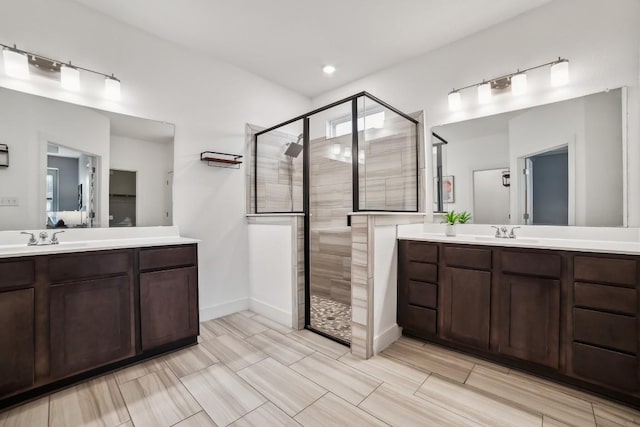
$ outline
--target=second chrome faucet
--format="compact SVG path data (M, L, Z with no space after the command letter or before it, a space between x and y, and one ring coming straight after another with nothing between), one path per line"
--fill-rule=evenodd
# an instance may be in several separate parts
M500 227L496 226L491 226L491 227L496 229L495 237L497 238L514 239L517 237L515 233L515 230L520 228L522 228L518 226L510 228L512 229L508 233L508 228L505 226Z

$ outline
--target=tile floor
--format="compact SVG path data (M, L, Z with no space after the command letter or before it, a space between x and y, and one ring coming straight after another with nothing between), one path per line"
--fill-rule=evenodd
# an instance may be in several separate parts
M252 312L243 312L203 323L198 345L106 375L7 411L0 413L0 427L79 426L114 427L136 427L279 426L448 426L457 425L516 426L625 426L640 425L640 413L594 396L467 356L407 338L402 338L381 354L366 361L353 357L345 347L307 331L292 331Z
M351 306L319 295L311 295L310 323L312 327L333 336L351 343Z

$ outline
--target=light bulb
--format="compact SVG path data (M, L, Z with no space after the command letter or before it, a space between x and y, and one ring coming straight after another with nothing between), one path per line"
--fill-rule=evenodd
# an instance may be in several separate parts
M332 154L336 155L340 155L340 154L342 150L341 144L336 142L332 146L332 151L331 149Z
M29 77L29 68L28 59L27 55L16 50L8 48L4 48L3 53L4 65L5 73L9 76L17 78L25 79Z
M350 158L351 156L351 147L345 147L343 152L343 156L346 158Z
M527 92L527 75L524 73L519 73L511 76L511 90L513 95L521 95Z
M117 101L121 99L121 86L120 81L115 78L111 77L105 77L105 96L109 99Z
M461 93L458 91L453 91L449 93L448 98L449 110L452 111L456 111L460 110L461 106Z
M333 74L336 70L336 68L332 65L325 65L322 70L323 70L324 73L329 75Z
M478 102L481 104L486 104L490 102L492 97L491 89L491 85L489 82L481 84L478 87Z
M79 90L80 86L80 74L78 69L74 67L67 65L61 65L61 86L65 89L75 91Z
M568 83L569 79L569 60L562 59L550 66L550 81L552 86L556 87L564 85Z

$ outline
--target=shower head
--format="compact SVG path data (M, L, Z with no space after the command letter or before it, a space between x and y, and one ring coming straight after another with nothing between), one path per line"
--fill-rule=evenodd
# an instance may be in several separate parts
M298 135L297 140L296 142L292 142L288 144L287 148L284 154L289 157L292 158L297 158L302 151L303 147L300 143L303 137L302 133Z

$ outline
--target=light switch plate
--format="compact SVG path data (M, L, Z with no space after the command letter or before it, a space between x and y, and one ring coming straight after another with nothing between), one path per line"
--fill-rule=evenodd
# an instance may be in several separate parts
M5 207L14 207L19 206L19 200L17 197L13 197L9 196L10 197L0 197L0 206Z

